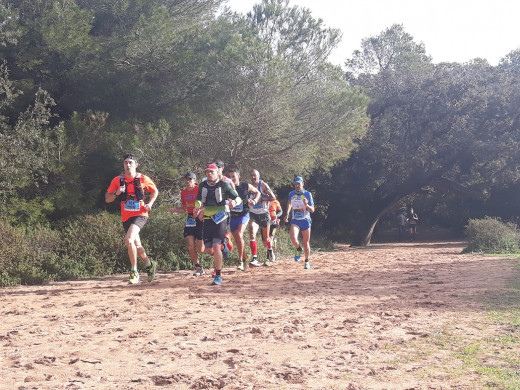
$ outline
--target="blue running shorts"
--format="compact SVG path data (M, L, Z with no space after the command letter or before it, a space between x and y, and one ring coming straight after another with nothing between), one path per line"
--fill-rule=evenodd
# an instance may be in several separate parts
M291 222L291 224L293 224L299 227L300 229L300 230L304 231L310 228L311 226L311 219L306 219L300 220L292 219Z
M242 216L236 217L231 217L230 222L230 231L232 232L236 231L239 227L239 225L245 225L249 222L250 216L249 218L249 213L247 213Z

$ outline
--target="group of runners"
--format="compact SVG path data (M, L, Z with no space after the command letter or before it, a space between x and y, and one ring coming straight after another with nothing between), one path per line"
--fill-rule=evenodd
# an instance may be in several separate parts
M206 253L213 256L214 266L212 285L221 285L223 261L236 246L238 258L238 269L244 271L249 266L268 266L276 260L274 249L276 229L279 225L283 210L274 192L266 182L260 178L260 173L254 169L250 175L250 181L241 181L240 171L236 168L229 168L224 176L224 163L220 160L215 160L205 167L205 176L199 184L195 173L187 172L184 177L185 187L181 192L181 207L170 208L170 213L186 213L184 232L187 249L195 268L194 276L204 275L205 271L199 261L199 254ZM138 161L135 155L125 154L123 163L124 173L111 180L104 199L109 203L119 199L121 206L121 215L131 267L129 284L139 283L137 260L138 256L144 262L148 283L154 279L157 266L157 262L148 258L140 240L139 233L148 220L148 216L158 195L157 187L149 177L137 172ZM298 175L294 180L294 189L289 194L284 222L290 223L290 239L295 249L294 260L299 261L303 251L305 257L304 268L309 270L311 215L314 211L314 203L312 194L304 189L304 179ZM262 236L262 243L268 252L265 261L260 261L256 239L259 229ZM247 256L243 234L248 227L251 258ZM299 240L300 232L302 237L301 246ZM231 236L236 244L232 243Z

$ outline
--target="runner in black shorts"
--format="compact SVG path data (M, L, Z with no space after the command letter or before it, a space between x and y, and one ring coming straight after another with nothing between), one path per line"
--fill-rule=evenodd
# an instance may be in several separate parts
M251 171L251 185L258 189L261 194L260 202L259 202L250 208L250 213L251 221L249 229L250 239L250 245L252 257L249 265L258 266L262 264L258 261L256 235L259 227L261 227L263 244L268 249L268 258L263 264L267 266L270 265L270 261L275 261L275 256L273 250L269 232L271 220L269 212L269 202L275 200L276 198L273 192L265 181L260 180L260 173L256 170Z
M228 184L219 179L217 172L218 167L214 164L209 164L206 168L206 172L207 180L202 182L199 187L193 215L196 218L200 215L203 209L204 220L203 233L205 252L214 256L215 270L215 276L212 285L221 285L222 281L221 272L223 263L222 250L222 246L227 230L227 220L229 217L227 210L227 203L231 209L237 206L243 202L235 190Z

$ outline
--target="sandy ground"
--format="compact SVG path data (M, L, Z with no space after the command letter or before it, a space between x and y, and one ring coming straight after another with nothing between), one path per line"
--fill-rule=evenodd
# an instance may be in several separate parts
M456 389L476 388L470 377L451 374L449 353L433 343L436 335L449 327L469 338L477 336L483 329L475 327L475 319L484 319L483 296L500 291L512 276L514 260L460 254L464 244L458 242L379 244L364 248L338 247L337 251L311 255L312 270L304 270L302 261L279 259L270 267L255 268L242 272L231 268L224 270L223 286L210 286L210 276L195 278L187 271L159 273L155 282L127 285L127 275L38 286L0 289L2 302L0 332L0 389L158 389ZM485 332L494 332L492 323Z

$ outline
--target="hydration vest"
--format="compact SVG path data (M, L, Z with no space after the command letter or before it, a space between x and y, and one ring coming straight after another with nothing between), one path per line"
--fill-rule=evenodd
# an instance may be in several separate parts
M133 181L134 187L135 196L135 200L140 201L144 199L144 197L141 180L141 174L137 173ZM126 181L124 175L119 176L120 187L125 185L125 192L123 192L119 195L119 199L121 202L125 202L130 199L134 198L134 195L128 195L127 192L128 186Z

